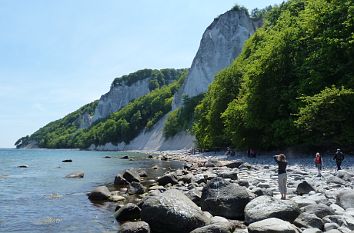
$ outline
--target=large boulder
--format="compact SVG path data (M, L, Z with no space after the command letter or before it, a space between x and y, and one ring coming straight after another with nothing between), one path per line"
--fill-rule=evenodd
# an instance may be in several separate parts
M343 191L338 194L336 198L336 203L340 206L345 209L350 208L354 208L354 190L346 190L348 191Z
M299 183L296 189L296 193L300 195L307 194L312 191L316 191L315 190L311 184L310 184L306 181L301 181L303 182Z
M105 186L100 186L96 188L92 191L92 192L88 194L88 198L92 201L99 201L97 202L105 201L109 199L111 195L111 193L107 187Z
M295 220L294 223L297 227L304 228L314 228L323 229L324 225L324 222L314 214L305 212L305 213L300 214Z
M114 185L128 185L129 183L128 181L119 174L118 174L115 176Z
M248 226L248 232L251 233L297 233L299 232L297 228L293 225L288 222L282 220L277 218L268 218L270 219L266 219L259 221L253 223Z
M316 215L318 217L322 219L324 217L328 215L334 215L335 213L333 209L328 206L324 204L312 204L305 206L303 209L304 212L308 213L312 213Z
M286 221L293 222L297 218L300 213L300 210L298 206L295 202L287 200L280 200L273 197L267 196L259 196L247 204L245 208L245 222L248 224L272 217L281 219Z
M201 203L202 210L209 211L212 215L216 215L232 219L242 219L244 216L244 209L246 205L250 200L250 196L245 187L229 182L219 177L218 177L211 180L202 190Z
M143 221L139 221L135 222L127 222L121 225L120 228L119 233L149 233L151 232L148 223L147 223Z
M163 176L158 179L157 178L157 183L160 185L164 186L170 183L170 184L174 185L179 183L178 182L177 177L173 174L167 174Z
M129 186L128 193L131 194L143 194L145 192L145 188L141 183L137 182L131 182Z
M115 219L119 222L132 221L140 218L141 209L136 205L132 203L129 203L124 206L118 209L114 214Z
M209 224L210 220L200 209L200 208L187 197L182 192L175 189L171 189L159 195L155 196L148 197L144 202L142 206L141 217L142 220L147 222L150 226L152 231L158 233L168 232L171 233L188 233L195 229Z
M129 182L140 182L140 177L137 171L130 169L128 170L126 170L123 174L123 178L124 178Z

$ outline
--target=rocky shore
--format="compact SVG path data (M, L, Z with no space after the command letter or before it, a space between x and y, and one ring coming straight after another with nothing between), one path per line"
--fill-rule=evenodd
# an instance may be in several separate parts
M222 159L210 156L196 156L181 152L177 153L167 153L151 154L148 158L165 161L179 160L184 166L180 169L171 169L162 171L160 177L149 177L144 169L127 170L122 174L117 174L114 180L115 191L110 191L107 187L103 186L97 188L89 194L89 199L95 202L100 201L107 201L116 202L117 206L114 215L115 219L121 224L119 232L124 233L144 233L148 232L159 233L247 233L271 233L275 232L292 233L302 232L307 233L327 232L334 233L341 233L354 232L354 208L353 171L348 169L336 172L332 169L325 169L322 173L322 177L318 177L314 167L293 163L288 166L288 193L287 200L281 200L278 190L276 167L274 163L267 162L263 163L250 162L232 157ZM160 170L157 165L149 169Z

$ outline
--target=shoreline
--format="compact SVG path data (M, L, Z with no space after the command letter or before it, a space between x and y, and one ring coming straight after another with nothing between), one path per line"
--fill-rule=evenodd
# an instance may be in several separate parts
M289 161L302 161L302 163L290 163L288 167L288 196L286 201L281 201L277 182L276 165L272 157L261 155L254 158L248 158L244 156L233 156L227 157L221 153L208 152L192 155L185 150L177 151L133 151L147 154L149 158L157 161L177 161L184 164L182 168L174 169L167 169L158 177L141 176L138 180L125 182L125 186L117 184L118 190L114 194L117 200L122 199L120 195L136 195L140 197L132 201L118 201L114 216L120 224L120 232L131 232L126 228L133 229L144 224L146 231L141 232L164 232L158 229L167 229L175 224L169 222L169 213L173 213L175 218L182 217L180 219L193 218L200 215L203 223L196 226L190 226L177 232L210 232L205 229L215 228L222 229L226 232L236 233L257 232L252 230L256 224L269 224L269 221L284 224L294 232L310 232L305 230L316 227L319 231L310 231L314 232L323 232L336 229L340 232L349 232L354 229L354 198L353 167L337 172L328 165L322 172L323 177L317 177L315 167L308 162L313 158L308 158L307 165L303 157L289 158ZM162 200L184 206L184 201L188 203L188 211L197 213L192 216L183 216L186 210L178 209L169 210L170 205L164 205ZM217 190L220 195L217 204L212 202L215 183L219 186ZM246 197L244 206L235 206L235 197L239 203L242 198L237 195L241 192ZM352 197L350 207L346 206L345 201L341 201L342 195ZM157 218L165 218L163 222L155 222L149 216L154 214L154 210ZM327 211L325 216L318 215L315 208ZM258 209L255 213L253 204L258 202ZM120 178L126 179L124 173ZM132 194L135 190L139 190L138 193ZM170 195L177 197L169 199ZM131 214L132 209L137 213ZM266 205L259 209L261 204ZM238 215L231 214L237 211ZM144 169L136 169L140 172ZM308 223L306 219L312 219ZM148 209L149 215L145 214ZM262 217L253 215L263 215Z

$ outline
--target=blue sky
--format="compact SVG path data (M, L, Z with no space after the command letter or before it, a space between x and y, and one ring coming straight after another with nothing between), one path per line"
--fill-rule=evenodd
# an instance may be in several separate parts
M198 48L203 31L217 16L232 8L236 3L245 6L249 9L260 8L273 4L280 4L282 0L221 0L136 0L132 1L110 0L62 0L58 1L36 0L0 0L0 148L11 147L18 138L32 133L49 122L60 118L85 104L97 99L109 90L110 85L114 78L145 68L182 68L189 67Z

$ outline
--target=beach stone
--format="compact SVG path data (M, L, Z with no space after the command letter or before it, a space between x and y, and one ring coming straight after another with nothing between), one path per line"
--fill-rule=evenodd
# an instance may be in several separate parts
M171 184L173 185L178 184L178 182L177 177L173 174L167 174L163 176L158 179L157 178L157 182L159 185L166 186L167 184Z
M301 196L297 196L291 199L291 200L298 204L298 205L300 208L304 207L308 205L314 204L314 205L317 203L313 200L311 200L305 197Z
M129 182L131 182L135 181L136 182L140 182L140 177L137 171L136 170L128 169L129 170L125 170L125 172L123 174L123 178L124 178Z
M295 202L288 200L280 200L273 197L267 196L261 196L254 199L247 204L245 208L245 222L249 224L254 222L273 217L281 219L286 221L293 222L297 218L300 213L300 210L298 206Z
M221 173L220 172L219 177L232 179L233 180L237 180L238 178L237 172L235 171L226 171Z
M346 183L346 181L338 177L334 176L329 176L331 177L327 178L327 183L332 183L340 185L345 185Z
M244 209L246 205L249 201L250 197L245 187L243 187L233 183L231 183L219 177L213 179L204 187L202 191L201 202L201 206L202 210L208 210L212 215L216 215L232 219L242 219L244 216Z
M239 180L238 183L241 187L242 186L249 187L250 186L248 181L246 180Z
M306 181L301 181L303 182L299 183L296 189L296 193L300 195L307 194L311 192L311 191L315 191L315 190L311 184L310 184Z
M219 223L217 224L213 224L198 228L190 232L191 233L232 233L232 229L231 224L227 223Z
M210 224L226 223L230 223L229 222L226 218L219 216L215 216L213 217L212 215Z
M146 171L144 170L139 170L138 173L140 177L147 177L148 175Z
M117 211L114 214L115 219L119 222L132 221L140 218L141 209L135 204L131 203L128 203L122 207Z
M145 188L141 183L137 182L131 182L129 186L128 193L131 194L143 194L145 192Z
M114 185L129 185L129 183L126 179L121 176L123 175L118 174L115 176Z
M110 201L115 202L124 201L125 199L125 197L121 196L118 191L113 191L112 193L111 191L111 196L109 198Z
M162 233L166 232L173 233L188 233L193 230L200 227L204 226L210 223L210 219L202 212L198 206L194 203L185 195L182 192L175 189L171 189L157 196L147 197L142 206L141 219L149 224L153 232Z
M125 155L126 156L122 156L121 159L129 159L129 156Z
M72 162L72 159L66 159L61 162Z
M344 215L329 215L322 219L326 222L331 223L335 223L339 225L340 226L344 226L349 229L352 230L354 230L354 218L352 216Z
M191 174L187 174L182 176L177 180L182 181L185 183L191 183L193 178L193 175Z
M105 158L111 158L111 156L107 156L109 155L105 156L103 157Z
M232 168L239 168L244 162L240 160L235 160L230 163L225 165L227 166L225 167Z
M84 172L80 171L77 171L73 172L65 176L65 178L83 178L84 176Z
M334 214L334 210L328 206L324 204L310 204L312 205L308 205L303 208L303 211L308 213L312 213L316 215L318 217L322 219L323 218L328 215L332 215Z
M309 228L304 230L303 229L302 233L321 233L323 232L319 229L315 228Z
M341 178L343 180L348 181L352 181L352 177L353 175L348 172L344 170L340 170L338 171L337 172L337 177Z
M297 228L295 226L288 222L277 218L270 218L259 221L253 223L248 226L248 232L251 233L297 233L299 232Z
M89 192L88 198L92 201L104 201L108 200L111 195L111 194L109 190L106 186L100 186L96 188L90 193Z
M142 221L139 221L135 222L127 222L121 225L120 228L119 233L149 233L151 232L150 227L147 222Z
M220 167L224 165L217 159L209 159L209 160L205 162L204 166L207 167Z
M294 225L301 228L303 227L306 228L314 228L323 229L324 225L324 222L314 214L310 213L301 213L294 221Z
M339 228L339 225L336 223L332 222L330 223L325 223L324 226L324 231L327 232L332 231L330 230L335 230ZM335 231L338 232L340 231Z
M186 196L196 204L199 206L200 206L201 202L201 191L200 191L196 189L192 189L185 193Z
M354 208L354 190L346 190L348 191L343 191L337 194L336 200L336 204L337 204L343 208L345 209L350 208Z
M269 196L273 196L273 192L269 189L265 189L257 188L253 190L253 193L257 196L261 196L265 195Z
M19 165L16 167L21 168L29 168L29 165L23 164L25 165Z

